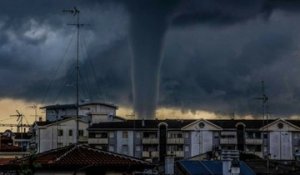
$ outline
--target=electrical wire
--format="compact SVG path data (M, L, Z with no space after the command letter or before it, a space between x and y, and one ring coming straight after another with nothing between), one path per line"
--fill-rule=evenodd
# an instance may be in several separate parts
M52 85L56 79L58 73L65 60L67 54L73 41L75 34L74 32L71 37L70 41L67 46L64 53L61 58L61 59L58 60L62 60L61 63L60 63L55 71L53 78L49 83L46 89L45 94L42 101L42 104L45 103L46 100L48 96L50 90L52 86Z

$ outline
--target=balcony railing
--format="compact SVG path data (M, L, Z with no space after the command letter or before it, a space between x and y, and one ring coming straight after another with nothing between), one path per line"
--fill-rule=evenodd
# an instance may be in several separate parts
M158 138L143 138L142 141L143 144L158 144L159 143Z
M159 157L159 152L157 151L143 151L142 153L142 157L146 158L150 158Z
M237 139L235 138L221 138L220 140L220 144L237 144Z
M108 138L89 138L88 141L89 144L108 144Z
M167 140L167 144L184 144L184 139L182 138L168 138Z
M78 141L81 142L88 142L88 137L86 136L79 136Z
M169 151L168 150L167 155L175 155L177 157L184 157L184 152L182 151Z
M264 140L260 139L246 138L245 143L251 145L260 145L264 142L262 141Z

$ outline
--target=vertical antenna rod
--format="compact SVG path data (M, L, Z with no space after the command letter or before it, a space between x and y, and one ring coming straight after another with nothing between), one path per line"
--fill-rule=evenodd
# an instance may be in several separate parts
M80 27L84 25L80 23L79 22L80 18L79 17L80 12L75 6L73 9L69 10L63 10L63 12L70 13L74 15L72 16L77 16L77 20L75 24L67 24L70 25L76 26L77 30L77 34L76 51L76 73L77 71L76 80L76 133L75 131L76 137L76 144L78 144L79 138L79 103L79 41Z
M262 110L263 120L263 124L264 124L266 109L266 104L268 100L268 97L265 93L265 88L264 81L261 81L261 84L262 96L255 99L263 101L262 102Z

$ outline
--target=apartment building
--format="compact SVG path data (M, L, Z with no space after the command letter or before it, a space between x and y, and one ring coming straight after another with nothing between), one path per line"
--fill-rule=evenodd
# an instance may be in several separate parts
M110 151L128 155L156 162L160 161L167 155L173 155L178 159L187 158L206 153L210 151L227 149L232 150L237 150L257 155L263 158L267 156L271 159L282 160L293 160L295 155L299 152L300 142L300 121L296 120L287 120L281 119L265 121L261 120L207 120L202 119L198 120L126 120L119 122L105 122L93 124L88 128L89 137L87 142L92 146Z
M79 112L79 115L84 116L89 120L89 122L95 123L109 120L108 116L109 117L112 116L116 116L116 112L118 108L118 107L112 104L101 103L97 102L90 102L88 103L84 103L80 104L78 108ZM55 121L74 116L77 114L77 108L75 104L59 104L55 105L52 105L41 107L41 109L45 110L46 116L46 121Z
M34 124L31 130L32 134L32 146L38 153L62 147L70 145L76 143L87 143L88 134L87 130L88 126L94 123L105 122L123 121L124 119L120 117L116 116L117 106L109 104L101 103L96 103L88 103L80 104L78 109L79 111L79 117L77 122L76 110L76 105L72 104L57 105L53 105L42 107L45 111L46 115L46 121L39 121ZM78 140L77 139L77 124L78 123Z

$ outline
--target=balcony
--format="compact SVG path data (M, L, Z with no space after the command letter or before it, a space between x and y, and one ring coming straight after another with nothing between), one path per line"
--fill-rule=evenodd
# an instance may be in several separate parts
M159 143L158 138L143 138L142 140L142 144L158 144Z
M78 141L81 142L88 142L88 137L86 136L79 136Z
M182 151L169 151L168 150L167 155L175 155L175 157L184 157L184 152Z
M245 143L245 144L254 145L260 145L264 142L263 141L262 139L254 138L246 138Z
M150 158L159 157L159 152L157 151L143 151L142 153L142 157L146 158Z
M220 140L220 144L237 144L237 139L235 138L221 138Z
M184 144L184 139L182 138L168 138L167 140L167 144Z
M88 141L89 144L108 144L108 138L89 138Z

